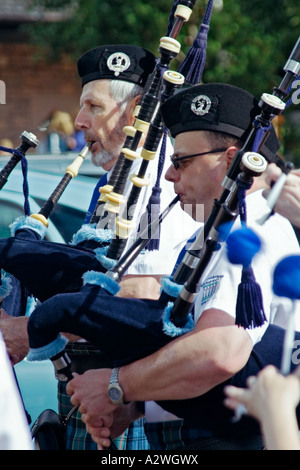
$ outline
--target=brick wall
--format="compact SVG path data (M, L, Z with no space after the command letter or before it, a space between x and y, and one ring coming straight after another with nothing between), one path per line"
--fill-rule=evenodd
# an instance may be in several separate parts
M35 51L33 46L23 43L9 43L0 43L0 78L5 84L6 104L0 104L0 138L10 138L16 147L20 144L19 136L23 130L33 132L39 139L43 138L43 134L37 129L40 124L53 109L59 109L73 113L78 106L81 89L80 83L77 75L76 64L66 60L51 64L35 61Z

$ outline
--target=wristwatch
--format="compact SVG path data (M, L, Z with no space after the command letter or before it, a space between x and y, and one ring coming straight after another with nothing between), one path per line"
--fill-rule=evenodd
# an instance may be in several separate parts
M119 367L112 369L112 372L108 389L108 396L110 400L113 404L122 404L124 403L123 398L123 391L121 387L118 382L118 379Z

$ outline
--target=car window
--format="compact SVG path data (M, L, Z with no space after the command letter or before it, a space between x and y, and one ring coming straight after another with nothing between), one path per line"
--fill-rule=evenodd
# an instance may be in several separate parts
M83 211L63 205L58 203L55 207L55 209L52 213L50 218L60 233L67 242L71 241L72 237L78 230L82 225L85 214ZM42 207L45 201L37 198L32 198Z

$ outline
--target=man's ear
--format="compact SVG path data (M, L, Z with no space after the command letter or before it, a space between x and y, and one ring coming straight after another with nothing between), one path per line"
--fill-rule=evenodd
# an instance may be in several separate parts
M126 111L125 111L128 122L128 125L131 126L133 125L136 117L138 113L138 110L137 105L140 99L140 95L137 95L128 102L126 107Z
M227 169L229 168L235 156L237 151L238 151L238 147L237 147L233 145L232 146L228 147L226 151L225 152L226 157L227 161Z
M130 110L129 108L130 115L133 119L133 121L138 113L136 108L140 100L140 95L138 95L133 98L132 99L129 104L130 106Z

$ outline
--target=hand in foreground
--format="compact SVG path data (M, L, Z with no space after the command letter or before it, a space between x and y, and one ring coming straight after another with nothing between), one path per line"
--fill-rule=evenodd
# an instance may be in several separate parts
M0 329L2 333L6 346L8 354L13 365L17 364L19 362L24 359L27 354L29 350L29 345L27 329L28 317L20 316L22 317L14 317L6 314L5 310L1 308L0 313Z
M298 425L295 411L300 399L300 382L297 376L293 374L286 376L281 375L274 366L268 366L259 373L257 377L249 377L246 389L228 386L224 389L226 395L225 404L230 409L235 410L241 405L245 406L249 415L257 419L260 423L266 446L270 450L300 450L298 432Z
M290 375L286 377L280 374L274 366L267 366L255 377L249 377L247 384L248 388L245 389L232 386L225 387L224 391L228 398L224 399L227 407L234 410L241 404L245 406L249 415L259 420L273 409L275 411L279 404L288 406L295 409L300 399L300 383L298 378L294 375Z
M289 172L283 188L277 202L275 206L275 210L280 214L289 219L292 224L300 228L300 169L296 169ZM273 163L268 166L268 169L266 175L266 183L270 186L272 182L276 182L282 173L280 169ZM270 191L268 188L263 191L263 196L267 198Z

